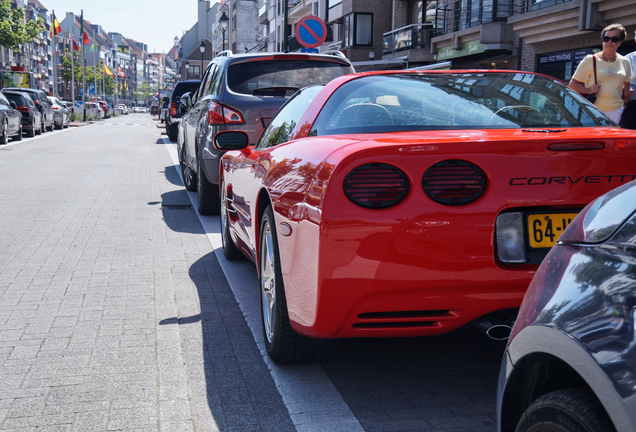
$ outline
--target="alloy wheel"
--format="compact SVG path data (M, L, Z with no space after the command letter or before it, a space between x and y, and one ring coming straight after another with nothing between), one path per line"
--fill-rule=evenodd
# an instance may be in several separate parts
M273 339L276 313L276 297L275 256L271 228L268 223L263 233L260 258L261 260L261 286L263 319L263 325L268 342L271 343Z

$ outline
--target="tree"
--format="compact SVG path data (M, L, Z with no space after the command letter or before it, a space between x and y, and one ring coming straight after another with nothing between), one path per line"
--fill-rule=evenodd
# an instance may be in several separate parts
M81 65L79 60L79 56L73 54L73 59L71 60L71 52L67 48L62 55L61 71L60 76L64 83L65 88L70 91L70 83L73 75L74 75L75 87L77 89L81 83L82 75L81 77L82 72ZM73 60L74 65L72 66L71 63L72 60ZM74 66L74 74L72 68ZM76 95L79 93L76 90Z
M10 0L0 0L0 46L14 50L20 50L20 45L29 43L40 36L46 29L43 18L39 17L35 20L26 20L24 8L17 6L12 10Z
M137 86L137 90L133 93L138 100L142 100L148 103L153 96L157 93L157 89L152 87L145 81Z

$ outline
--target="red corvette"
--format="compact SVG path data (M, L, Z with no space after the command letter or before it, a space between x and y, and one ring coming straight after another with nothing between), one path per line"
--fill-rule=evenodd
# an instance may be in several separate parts
M539 74L508 71L386 71L347 75L325 85L302 89L281 108L254 148L249 147L247 135L239 131L222 131L214 138L217 148L227 151L220 166L221 190L224 205L221 220L225 256L232 260L244 254L256 264L260 278L264 337L269 356L276 362L289 363L319 360L329 351L330 339L349 337L380 337L433 335L448 332L487 315L514 316L536 269L565 227L585 205L605 192L636 178L636 131L621 129L561 82Z

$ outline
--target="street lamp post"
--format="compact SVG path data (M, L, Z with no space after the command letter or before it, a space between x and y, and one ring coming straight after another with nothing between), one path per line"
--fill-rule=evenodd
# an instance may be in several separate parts
M203 69L203 55L205 51L206 47L204 42L203 39L199 47L201 54L201 65L200 76L202 79Z
M229 21L229 17L227 16L225 12L224 11L222 15L219 19L219 26L222 32L223 42L223 52L225 49L225 33L227 29Z

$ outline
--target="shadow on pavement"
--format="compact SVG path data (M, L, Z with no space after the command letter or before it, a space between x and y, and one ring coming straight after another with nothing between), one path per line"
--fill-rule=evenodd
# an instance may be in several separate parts
M178 171L178 166L170 165L165 168L164 173L167 180L172 184L180 187L183 188L183 183L181 179L180 175Z
M277 431L296 431L285 407L259 351L233 294L225 278L215 254L211 252L196 261L189 269L189 275L197 289L201 312L196 316L164 319L160 325L178 324L183 325L200 322L203 336L203 352L205 379L205 392L212 415L219 431L246 431L250 430ZM182 335L187 339L183 343L187 350L195 342L186 338L189 333L186 329L182 329ZM201 389L201 383L190 383L190 388ZM186 359L196 357L198 363L198 356L186 355ZM198 354L200 348L194 347L194 351ZM188 371L194 367L189 364Z
M411 338L361 339L344 340L341 345L340 356L334 361L323 363L323 368L366 431L417 431L432 430L439 431L494 432L496 428L496 393L499 368L506 342L491 340L470 328L462 328L451 333L439 336Z

